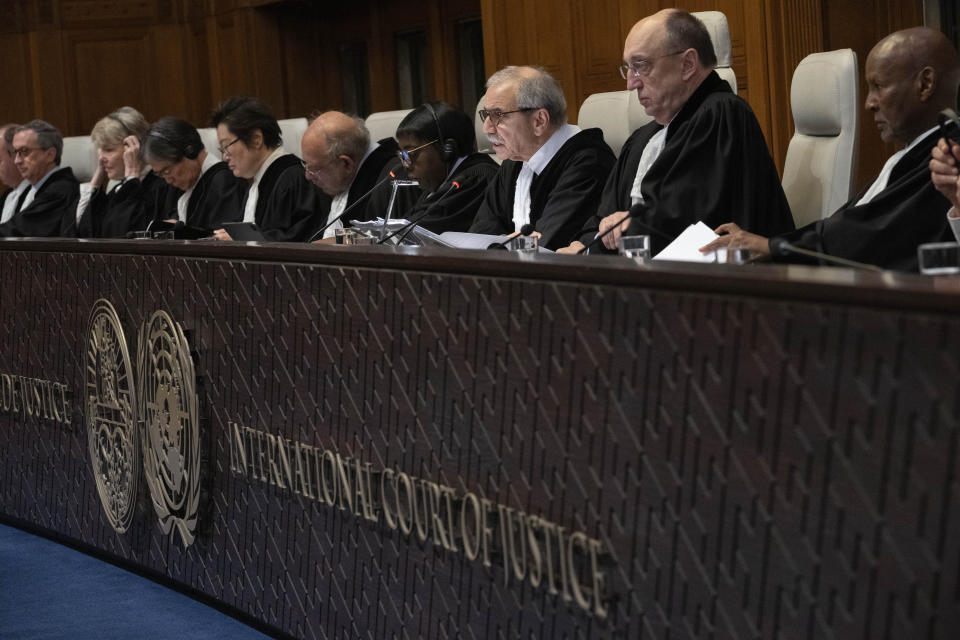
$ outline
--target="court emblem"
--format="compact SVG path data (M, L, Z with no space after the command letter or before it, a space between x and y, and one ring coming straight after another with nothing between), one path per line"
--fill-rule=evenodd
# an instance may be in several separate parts
M88 321L88 339L85 357L85 411L89 453L99 497L110 525L119 533L125 532L129 526L135 508L140 467L140 449L137 424L137 402L126 338L115 309L107 300L100 299L95 304Z

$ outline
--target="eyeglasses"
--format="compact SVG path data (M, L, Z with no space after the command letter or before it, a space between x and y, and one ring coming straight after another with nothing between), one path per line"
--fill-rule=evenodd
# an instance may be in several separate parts
M320 174L320 169L312 168L308 166L304 160L300 159L300 163L305 173L305 178L310 179L317 178Z
M21 147L13 150L13 157L27 157L35 151L44 150L39 147Z
M155 174L162 179L166 179L170 174L173 169L177 166L178 162L176 162L169 165L163 169L159 171L154 171Z
M437 143L440 139L436 139L410 150L401 150L396 153L401 162L402 166L406 169L410 169L415 159L415 155L421 150L433 144Z
M654 62L660 59L680 54L686 50L681 50L670 53L643 59L636 60L628 64L623 64L619 65L618 69L623 79L629 79L631 76L635 78L642 78L648 76L651 72L653 68Z
M542 107L537 107L535 108L523 108L507 111L480 109L478 113L481 119L481 122L485 122L489 117L491 120L491 124L495 127L500 125L504 116L512 113L532 111L537 111Z
M234 140L225 145L218 148L219 154L220 152L221 157L228 153L230 147L240 141L240 138L235 138Z

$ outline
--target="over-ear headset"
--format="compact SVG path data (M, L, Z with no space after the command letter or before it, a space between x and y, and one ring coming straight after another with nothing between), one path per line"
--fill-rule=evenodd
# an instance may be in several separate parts
M192 143L188 143L182 147L166 136L152 129L148 132L148 137L153 137L163 141L177 150L185 157L192 160L197 158L202 148L202 142L199 148Z
M440 124L439 119L433 107L430 103L424 103L424 105L430 112L435 122L437 129L441 155L444 162L448 164L455 162L459 155L458 143L454 139L445 140Z
M126 136L135 135L129 128L115 113L110 113L106 117L113 120L119 124L123 129L126 134Z

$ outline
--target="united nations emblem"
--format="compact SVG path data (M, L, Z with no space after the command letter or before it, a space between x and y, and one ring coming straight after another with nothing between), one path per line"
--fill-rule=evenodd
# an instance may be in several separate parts
M89 453L100 499L110 525L119 533L125 532L130 524L135 507L140 466L140 457L137 424L137 402L131 374L132 370L125 335L115 310L108 300L100 299L95 304L88 322L88 339L85 361L85 410Z
M177 531L186 547L194 542L199 500L200 460L198 410L194 368L187 340L180 326L174 322L166 312L156 311L142 327L139 338L138 379L137 389L140 400L141 436L145 477L150 490L152 504L160 520L161 529L171 536Z

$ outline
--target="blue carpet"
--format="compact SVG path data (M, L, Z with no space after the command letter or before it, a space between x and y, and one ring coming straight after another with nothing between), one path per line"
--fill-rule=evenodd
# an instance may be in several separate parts
M189 639L261 639L267 636L218 611L147 579L69 548L11 527L0 525L0 639L111 639L118 638L157 639L178 638Z

